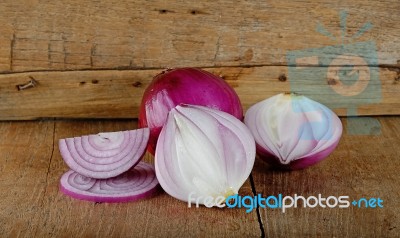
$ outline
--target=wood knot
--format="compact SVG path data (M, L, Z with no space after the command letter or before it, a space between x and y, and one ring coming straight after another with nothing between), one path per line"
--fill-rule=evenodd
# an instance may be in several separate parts
M336 85L337 83L335 79L331 78L330 77L327 81L327 84L330 85Z
M156 9L154 10L159 12L159 14L176 13L174 11L166 9Z
M397 73L396 77L394 79L395 82L399 82L400 80L400 73Z
M99 81L95 79L91 81L93 85L94 84L98 84L99 82Z
M137 87L137 88L142 86L142 83L139 81L137 81L132 84L133 87Z
M244 54L242 58L243 60L250 61L253 59L253 50L251 49L247 49Z
M278 78L279 81L284 82L288 79L287 78L285 74L280 74Z

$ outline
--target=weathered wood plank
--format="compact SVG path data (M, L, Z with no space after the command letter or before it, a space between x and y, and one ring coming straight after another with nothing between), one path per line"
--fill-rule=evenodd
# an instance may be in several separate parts
M154 75L158 74L160 70L94 70L89 71L39 72L4 74L0 75L0 120L12 120L31 119L44 117L79 118L137 118L142 95ZM261 67L228 67L204 68L222 77L234 88L240 97L245 110L251 105L266 98L282 92L293 91L302 93L308 96L319 98L321 102L329 104L339 98L344 99L329 87L339 87L329 80L324 67L314 67L305 74L293 77L288 74L289 69L293 71L295 67L277 66L265 66ZM379 71L379 79L368 82L375 87L366 90L368 94L360 98L350 99L348 104L344 103L344 107L350 104L355 105L358 109L358 115L369 115L400 114L400 101L398 100L400 91L400 68L383 68L371 68ZM18 85L27 85L32 79L37 83L34 87L28 87L22 90L18 90ZM347 115L347 110L336 108L335 111L340 115ZM365 98L376 99L371 103L366 103ZM297 85L303 85L304 89L292 86L295 81ZM375 90L381 88L381 93Z
M89 236L104 237L123 237L130 236L141 237L214 236L218 237L247 236L258 237L260 232L255 211L247 215L243 209L209 209L202 207L198 209L190 209L182 202L176 200L161 192L153 198L125 204L97 204L71 199L58 192L58 182L60 177L67 169L58 152L57 143L52 143L60 138L107 131L134 129L138 124L134 121L84 121L71 121L0 122L0 153L2 157L0 183L0 231L3 236L42 237L64 236L73 237ZM351 198L370 197L381 197L384 201L384 209L364 209L352 207L348 209L293 208L288 210L283 214L277 209L260 209L265 234L270 237L304 236L331 237L397 237L400 224L399 209L396 198L400 196L398 169L399 165L400 117L382 117L378 119L381 125L382 136L352 136L345 133L337 150L325 161L309 169L291 172L274 171L267 165L257 160L253 174L256 191L264 196L278 194L291 195L295 193L306 196L320 193L325 196L347 195ZM252 194L249 183L246 183L240 194ZM152 159L148 154L145 160L151 163Z
M378 197L383 199L384 208L359 208L352 205L348 208L303 208L301 204L299 208L288 208L284 214L280 209L260 209L261 216L267 237L301 237L305 236L316 237L398 237L400 222L398 201L397 199L400 195L399 175L398 171L400 167L399 154L400 117L380 117L382 134L378 136L359 136L344 134L338 147L326 160L315 166L301 171L286 172L274 170L266 164L259 160L253 170L253 174L256 191L264 196L283 194L283 196L291 195L316 196L320 193L323 197L334 196L350 196L350 202L354 199Z
M34 236L41 224L41 216L45 202L45 198L48 194L46 188L49 178L49 165L53 150L54 121L37 121L35 122L4 122L0 123L0 195L0 233L5 237L21 237Z
M0 2L0 26L0 72L14 72L43 70L139 68L158 68L188 66L200 67L254 65L285 65L288 51L315 48L359 42L371 41L375 43L377 56L356 45L351 50L366 58L377 58L379 64L398 65L400 59L399 38L400 5L398 1L382 0L378 1L360 0L338 3L330 1L273 0L267 1L239 1L234 4L229 1L203 2L193 1L131 1L84 1L74 0L66 2L58 1L16 1L9 0ZM339 11L348 11L344 41L341 36ZM357 38L352 38L368 21L374 27ZM336 39L326 36L315 31L320 22ZM318 51L329 58L335 58L338 53L328 49Z
M228 209L188 208L186 203L177 200L162 192L151 198L130 203L112 204L99 204L72 199L59 192L59 180L62 174L68 170L58 151L58 139L68 137L96 133L103 131L113 131L133 129L137 127L137 121L55 121L55 128L53 121L37 122L0 122L0 153L3 157L0 167L0 194L2 198L0 202L0 231L2 236L43 237L169 237L191 236L196 237L227 237L233 236L260 237L260 230L256 212L248 214L239 209ZM241 190L241 194L252 194L250 183L248 181ZM153 158L147 154L145 160L151 163Z

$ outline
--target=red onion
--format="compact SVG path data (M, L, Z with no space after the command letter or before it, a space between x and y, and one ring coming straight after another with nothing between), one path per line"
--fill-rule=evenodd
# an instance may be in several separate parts
M245 119L245 123L252 133L257 144L257 152L261 158L272 164L289 169L301 169L315 164L325 158L336 148L342 133L342 125L340 120L335 113L325 106L304 96L292 94L279 94L253 105L246 113Z
M180 105L170 111L167 122L161 132L156 149L155 160L156 175L163 189L172 196L183 201L207 205L206 199L213 199L224 198L237 193L250 174L255 160L255 144L254 139L247 127L239 120L230 114L217 110L201 106L189 105Z
M132 201L150 196L156 192L158 183L153 166L144 162L140 162L135 167L124 173L116 177L105 179L95 179L84 176L72 170L65 173L60 180L60 188L63 193L69 196L77 199L98 202L108 202L108 203Z
M64 160L70 168L78 173L87 177L101 179L113 177L118 175L126 171L138 163L145 151L149 137L149 129L146 128L136 130L104 133L100 133L96 135L92 135L72 138L62 139L59 142L59 146L61 154Z
M140 108L139 121L139 127L150 127L150 132L149 151L154 154L157 139L161 130L167 119L168 112L177 105L182 104L189 104L205 106L226 112L234 116L239 119L243 119L243 113L240 101L238 96L232 88L222 79L204 70L193 68L182 68L180 69L167 70L156 76L146 90L144 94Z

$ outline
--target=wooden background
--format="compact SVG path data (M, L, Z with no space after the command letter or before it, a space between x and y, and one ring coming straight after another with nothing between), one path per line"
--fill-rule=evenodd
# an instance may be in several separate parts
M289 76L294 66L289 66L286 57L289 51L320 48L326 63L334 59L339 55L321 48L351 43L349 39L341 41L340 12L348 11L346 36L354 35L368 21L374 26L354 42L375 42L378 61L369 65L359 64L379 73L381 99L373 104L357 105L357 115L400 115L400 2L396 0L375 0L333 1L323 0L203 1L75 0L65 1L43 0L6 0L0 2L0 121L0 185L0 236L9 237L293 237L399 237L400 222L398 197L400 196L399 174L400 116L373 117L379 121L380 132L372 135L351 135L347 130L347 119L342 117L344 133L338 147L324 162L305 170L289 172L274 170L257 159L251 176L240 191L241 195L300 194L306 196L321 194L327 196L349 195L352 199L379 197L384 200L384 209L355 208L342 209L304 208L292 209L283 214L278 210L260 208L248 214L242 209L190 209L183 203L162 192L153 198L132 203L114 204L101 204L74 200L60 193L58 183L62 174L68 170L58 151L58 139L106 131L130 130L137 127L138 108L144 90L155 75L165 68L176 67L201 67L220 76L234 88L241 98L245 111L251 104L281 92L290 90L294 79ZM318 87L336 85L333 79L310 72L306 77ZM313 67L317 73L325 71L332 65L308 61L301 66ZM319 23L337 38L333 39L316 32ZM365 120L355 120L356 128L366 128ZM338 115L347 115L346 108L335 108ZM373 56L366 51L358 56L373 60ZM153 157L146 153L145 160L152 163ZM91 118L107 118L112 120L91 120ZM333 98L337 95L332 92L326 98ZM75 118L85 118L90 120L70 120ZM42 118L46 120L21 121ZM317 94L318 90L307 94Z
M223 77L238 93L246 110L252 104L280 92L290 90L290 81L286 56L288 51L322 47L342 44L339 12L348 11L345 44L351 43L350 36L354 35L365 23L370 22L374 27L353 41L358 42L372 41L376 44L378 62L369 66L378 70L382 89L382 99L374 104L358 105L358 115L387 115L400 114L399 92L400 86L400 1L372 1L366 0L344 1L243 1L233 3L229 1L204 2L192 1L86 1L73 0L67 1L35 0L21 1L8 0L0 2L0 119L13 120L55 117L72 118L134 118L138 116L138 107L144 90L155 74L168 67L201 67ZM328 84L330 79L311 73L308 77L321 85ZM322 24L336 38L332 39L317 32L317 24ZM330 64L307 62L323 71ZM335 59L338 55L333 52L323 52L325 58ZM336 109L337 114L346 115L346 110ZM358 56L367 58L372 56L367 53ZM33 79L35 87L28 87Z

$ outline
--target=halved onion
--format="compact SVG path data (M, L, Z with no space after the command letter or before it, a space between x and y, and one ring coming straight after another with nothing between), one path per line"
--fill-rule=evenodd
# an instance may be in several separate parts
M305 168L315 164L326 158L331 153L332 153L338 144L342 133L342 125L340 120L335 113L325 106L304 96L295 94L286 93L282 93L257 103L249 108L244 121L254 136L257 146L257 152L260 158L273 165L283 168L292 170Z
M108 202L108 203L133 201L153 195L156 192L158 183L153 166L144 162L140 162L135 167L116 177L105 179L95 179L84 176L72 170L70 170L61 177L60 184L60 189L64 194L77 199L98 202Z
M206 199L211 198L215 201L220 197L226 198L237 193L250 174L254 164L256 149L255 141L250 131L240 120L229 114L221 111L201 106L181 104L172 109L169 113L166 125L162 129L156 148L155 161L156 174L162 188L170 195L182 201L201 204L207 204Z
M103 179L117 176L125 172L137 164L144 154L149 138L149 128L143 128L137 130L102 133L95 135L90 135L79 137L63 139L59 140L59 149L64 160L71 169L78 173L87 177L98 179Z

